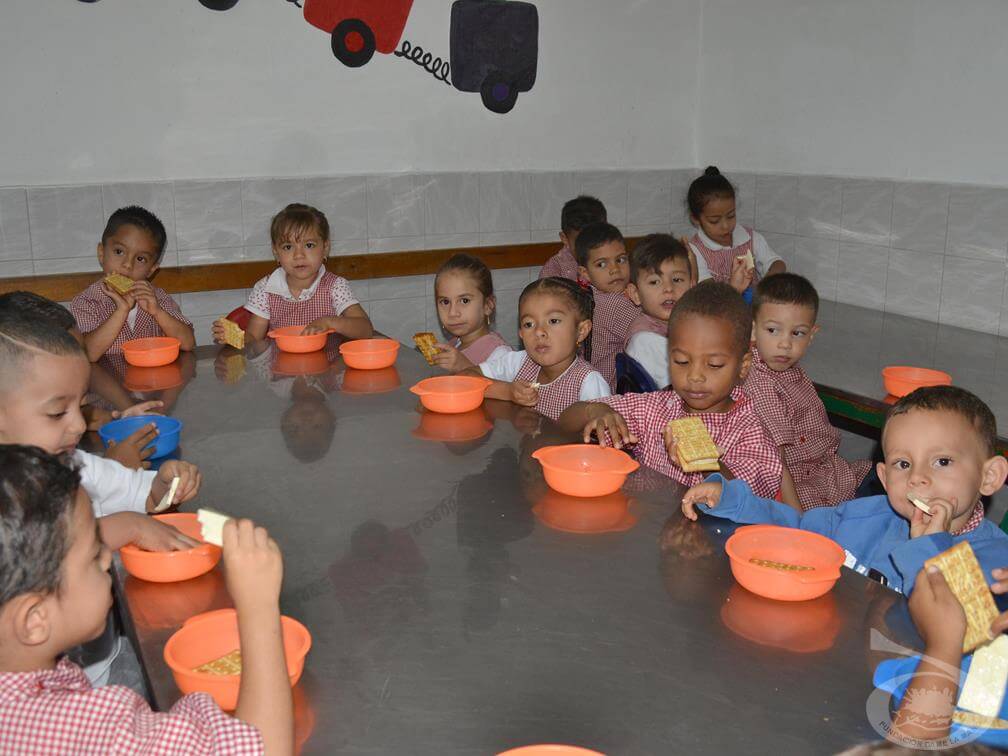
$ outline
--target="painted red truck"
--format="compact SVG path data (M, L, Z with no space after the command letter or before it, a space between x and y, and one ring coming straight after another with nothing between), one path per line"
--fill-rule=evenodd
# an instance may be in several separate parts
M349 67L359 67L368 63L376 50L386 55L394 52L400 40L413 5L413 0L304 0L303 14L307 22L331 35L332 50L336 58Z

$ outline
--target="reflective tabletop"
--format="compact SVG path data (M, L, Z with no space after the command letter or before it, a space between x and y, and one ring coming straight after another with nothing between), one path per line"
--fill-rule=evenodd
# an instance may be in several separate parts
M201 466L204 483L196 504L252 518L268 528L284 552L286 570L280 608L309 627L314 642L296 693L298 742L304 753L490 754L534 742L565 742L612 754L681 753L832 753L856 743L879 739L865 715L872 670L871 629L910 628L902 598L846 570L833 591L816 601L792 604L763 600L735 584L723 546L734 526L708 517L690 524L679 513L680 486L647 469L632 474L621 493L595 500L573 499L551 492L531 451L569 440L532 412L494 401L463 417L422 413L408 387L434 373L416 352L401 348L395 368L367 373L344 368L332 343L326 352L301 357L264 352L248 359L230 349L200 348L171 388L155 388L157 376L133 374L131 400L171 391L169 412L184 421L180 456ZM220 570L181 584L153 584L128 576L117 563L117 590L157 707L166 710L180 695L161 656L166 639L194 614L229 605ZM114 383L123 367L106 366Z

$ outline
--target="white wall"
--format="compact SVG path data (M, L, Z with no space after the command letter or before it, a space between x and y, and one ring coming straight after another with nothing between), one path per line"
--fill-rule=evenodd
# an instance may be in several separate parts
M692 166L700 0L538 0L540 23L538 81L509 115L494 115L483 108L478 94L459 93L403 59L377 54L363 69L347 69L332 56L329 36L305 22L298 8L282 0L243 0L230 12L210 12L193 0L101 0L95 4L60 0L5 1L0 12L0 90L3 94L0 147L0 185L31 185L157 179L303 175L362 172L663 167ZM404 37L447 56L450 0L416 0Z
M1004 35L1008 24L1008 4L1000 0L831 0L705 0L703 5L697 148L699 164L718 163L732 168L759 171L868 176L1008 184L1008 149L1006 145L1008 50Z

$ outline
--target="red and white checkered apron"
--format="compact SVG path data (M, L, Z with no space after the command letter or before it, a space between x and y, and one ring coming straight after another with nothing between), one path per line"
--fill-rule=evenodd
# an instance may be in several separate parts
M699 234L695 234L689 241L702 255L714 279L721 282L729 282L731 275L732 264L735 259L753 250L754 229L747 227L743 227L749 234L749 239L741 245L729 248L712 249L703 242ZM758 270L754 272L753 287L761 279Z
M110 318L116 309L116 303L104 292L101 279L73 298L71 302L71 311L74 315L80 331L85 334L95 330ZM122 344L131 340L143 338L163 337L165 334L152 316L137 306L135 320L132 329L127 320L106 352L110 354L121 353ZM160 308L181 322L191 326L191 322L185 318L176 302L161 288L154 286L153 291Z
M591 347L591 363L609 384L615 391L616 376L615 361L616 354L623 351L626 341L629 328L641 313L641 309L636 305L623 293L605 293L592 286L594 309L592 318Z
M579 357L575 357L574 361L560 376L550 383L539 385L539 399L535 407L538 412L556 421L567 408L580 400L580 391L584 380L593 370L592 366ZM526 356L515 378L516 381L537 382L540 368L530 357Z
M333 288L339 277L327 270L320 279L313 295L308 300L293 301L272 292L267 294L270 317L269 325L272 330L292 326L305 326L319 318L336 316L333 306Z

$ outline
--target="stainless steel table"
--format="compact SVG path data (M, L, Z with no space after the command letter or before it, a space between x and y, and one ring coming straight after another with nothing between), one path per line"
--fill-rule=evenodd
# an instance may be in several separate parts
M174 388L172 413L184 421L181 455L201 466L205 480L198 503L259 521L276 537L286 555L282 610L307 624L315 640L296 694L299 738L305 753L491 754L526 743L563 742L614 754L673 753L832 753L854 743L877 739L864 712L874 662L868 641L870 627L907 626L887 619L906 612L901 598L847 571L831 594L815 602L793 605L762 601L734 584L722 545L733 526L711 518L691 525L679 513L680 488L648 470L631 475L624 493L598 501L571 500L549 493L530 451L564 438L528 414L496 401L464 419L422 416L408 387L433 372L416 353L401 349L396 369L372 376L309 358L280 365L288 371L325 369L310 377L270 377L267 354L234 385L242 358L215 359L216 350L200 349L188 385ZM229 604L219 570L176 586L149 584L116 572L129 632L134 638L158 708L168 708L180 695L161 657L164 642L188 616ZM488 430L480 439L448 443L429 439L475 435Z

